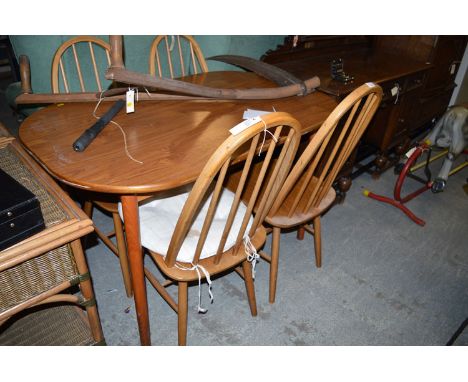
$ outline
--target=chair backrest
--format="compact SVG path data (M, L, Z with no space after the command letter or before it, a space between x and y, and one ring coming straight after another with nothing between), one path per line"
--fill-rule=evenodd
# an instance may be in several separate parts
M299 144L301 131L300 123L287 113L272 113L262 116L261 120L243 131L226 139L209 159L191 190L174 230L165 260L167 266L174 266L179 251L191 227L202 204L211 193L211 200L202 227L192 263L197 264L208 234L226 177L230 165L234 164L242 167L241 177L234 193L233 200L219 244L215 243L218 249L214 257L214 264L219 263L229 234L236 236L234 249L243 244L243 240L246 234L251 238L263 222L289 172ZM261 170L255 181L255 187L248 200L242 200L246 207L238 232L231 231L246 185L254 167L253 163L260 153L260 149L262 154ZM248 233L247 228L255 205L256 212Z
M149 62L149 73L154 76L175 78L198 73L208 72L208 68L201 50L198 44L193 37L188 35L174 36L161 35L156 37L151 44Z
M78 36L65 42L57 49L52 62L52 70L51 74L52 88L52 93L64 93L94 91L103 91L103 86L104 72L110 65L110 45L104 41L98 38L90 36ZM83 75L89 72L93 74L89 76Z
M271 216L282 206L287 206L289 217L294 214L308 211L312 208L317 207L328 193L340 170L353 151L379 106L382 96L382 91L381 87L372 83L368 83L361 86L348 95L332 112L312 138L310 142L296 162L271 210Z

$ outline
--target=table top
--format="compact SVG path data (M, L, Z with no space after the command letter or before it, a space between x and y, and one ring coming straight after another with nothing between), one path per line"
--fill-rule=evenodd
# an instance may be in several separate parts
M136 103L135 112L127 115L123 109L113 120L119 124L125 133L128 151L133 158L144 163L136 163L126 154L123 133L117 126L109 123L84 152L74 152L71 144L88 128L96 122L93 112L96 103L75 103L50 105L27 118L20 127L20 139L29 151L50 173L61 181L78 188L100 192L122 194L143 194L166 190L193 182L210 156L229 135L229 129L242 121L242 115L247 108L288 112L301 122L304 132L317 130L336 105L336 100L318 91L306 96L271 100L228 100L143 101ZM215 87L230 87L245 88L272 87L277 86L251 72L211 72L188 77L183 80ZM95 115L102 116L113 104L102 101Z

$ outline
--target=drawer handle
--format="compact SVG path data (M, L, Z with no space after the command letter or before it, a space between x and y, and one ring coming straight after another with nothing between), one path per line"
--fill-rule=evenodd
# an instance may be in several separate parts
M15 224L14 223L10 223L10 228L14 228L15 226Z
M14 214L10 211L8 211L7 214L8 217L10 217Z

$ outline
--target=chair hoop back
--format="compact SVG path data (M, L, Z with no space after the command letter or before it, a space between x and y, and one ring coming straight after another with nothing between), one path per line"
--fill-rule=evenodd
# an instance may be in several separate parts
M319 205L322 200L327 194L341 169L353 151L379 106L382 96L382 90L380 86L370 83L361 86L348 95L332 112L312 138L310 142L295 164L271 210L273 216L288 197L288 216L292 216L296 212L305 212Z
M101 79L105 69L110 65L110 45L101 39L91 36L79 36L66 41L57 49L52 62L51 80L52 92L57 93L63 92L68 93L72 92L72 82L75 77L75 72L78 79L80 92L86 92L86 76L83 75L83 70L88 68L93 72L96 85L92 90L102 91L103 87ZM101 70L97 69L102 66L99 59L102 52L100 52L94 48L102 49L105 55L106 65ZM68 61L74 62L74 64L68 64ZM73 78L69 78L73 75Z
M191 36L186 35L174 36L160 35L154 39L150 47L149 68L150 75L154 76L175 78L198 73L208 72L208 68L202 52L196 40Z
M211 200L205 217L192 263L197 264L209 230L230 165L234 164L242 167L241 179L237 186L234 196L214 260L215 265L220 261L225 246L226 240L233 226L233 222L238 210L248 178L252 173L254 159L260 152L263 157L261 170L255 182L254 190L248 200L243 200L246 206L246 210L236 237L235 249L242 243L245 235L252 237L263 222L286 178L299 145L301 127L299 122L286 113L273 113L262 116L262 120L238 134L229 136L220 146L210 158L196 181L188 197L174 230L165 260L168 267L174 266L179 251L190 229L203 201L211 194ZM256 204L255 215L248 233L247 228ZM270 133L276 138L271 138Z

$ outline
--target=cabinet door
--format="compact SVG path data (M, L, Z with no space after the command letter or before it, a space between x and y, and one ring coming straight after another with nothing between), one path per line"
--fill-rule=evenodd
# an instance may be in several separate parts
M438 36L435 42L435 46L430 61L434 66L429 71L425 89L426 93L433 91L442 91L447 86L449 86L454 83L454 80L462 58L466 44L466 36Z

